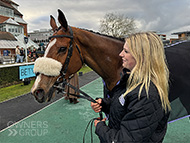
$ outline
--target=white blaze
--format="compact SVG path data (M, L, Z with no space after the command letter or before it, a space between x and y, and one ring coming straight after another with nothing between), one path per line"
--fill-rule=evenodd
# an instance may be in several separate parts
M32 94L38 86L38 82L39 83L41 79L41 75L42 74L38 75L32 88L31 90Z
M38 85L41 80L41 74L39 74L36 79L34 84L31 90L32 93L35 91L38 86ZM56 43L56 39L54 39L54 40L50 42L46 50L45 49L44 59L46 57L49 52L49 51L54 44ZM49 59L48 57L47 59ZM52 68L51 70L53 70ZM42 62L42 64L43 64L43 63ZM46 62L46 64L47 64L47 63ZM61 66L62 68L62 65Z
M44 57L46 57L48 53L52 46L56 43L56 39L54 39L54 40L50 42L46 50L45 51Z

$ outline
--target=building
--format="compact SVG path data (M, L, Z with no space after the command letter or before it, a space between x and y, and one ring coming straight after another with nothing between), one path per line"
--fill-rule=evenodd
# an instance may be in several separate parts
M0 0L0 31L9 32L14 34L15 36L21 34L21 33L27 36L27 23L24 21L23 16L18 10L18 7L19 5L10 0Z
M8 32L4 32L0 31L0 45L4 45L0 48L0 57L1 55L4 56L9 56L7 55L11 56L15 54L15 45L19 45L19 43L15 37L10 33Z
M0 31L5 32L10 32L11 33L15 36L19 36L20 34L24 34L24 27L15 21L11 18L9 18L9 19L0 24Z
M183 31L185 32L180 32L172 33L172 35L178 35L178 39L176 40L190 40L190 31Z
M162 34L158 33L157 34L161 39L162 41L166 41L166 34Z
M49 41L49 37L53 35L53 31L50 29L39 29L41 30L37 30L30 33L28 33L28 37L30 37L30 39L36 43L42 48L46 47L46 45L47 45Z
M4 56L10 56L14 57L15 53L15 49L18 44L20 47L26 48L30 47L31 49L35 48L37 49L39 48L38 45L31 40L29 38L27 45L26 45L24 41L24 37L28 36L27 31L27 23L24 21L23 16L18 10L18 6L20 6L11 0L0 0L0 58L2 58Z

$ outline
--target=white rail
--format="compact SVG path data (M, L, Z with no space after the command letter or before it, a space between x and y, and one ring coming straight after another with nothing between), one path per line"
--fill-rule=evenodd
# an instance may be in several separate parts
M20 63L10 64L4 65L0 65L0 68L12 67L17 66L32 65L35 64L33 63L35 62L31 62L27 63Z

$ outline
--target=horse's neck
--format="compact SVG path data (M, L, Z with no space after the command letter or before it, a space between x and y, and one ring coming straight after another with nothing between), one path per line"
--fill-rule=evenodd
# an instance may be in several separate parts
M86 64L102 77L105 82L108 89L111 90L116 84L120 78L120 74L122 67L122 62L120 57L119 56L120 51L121 51L123 46L123 42L120 41L115 39L104 36L99 35L94 33L82 30L80 30L80 33L77 33L77 43L80 45L84 59Z

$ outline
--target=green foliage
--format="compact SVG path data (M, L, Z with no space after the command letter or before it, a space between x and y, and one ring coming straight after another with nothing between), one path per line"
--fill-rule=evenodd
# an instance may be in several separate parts
M0 88L8 84L20 81L19 78L19 67L8 67L6 68L0 68Z

